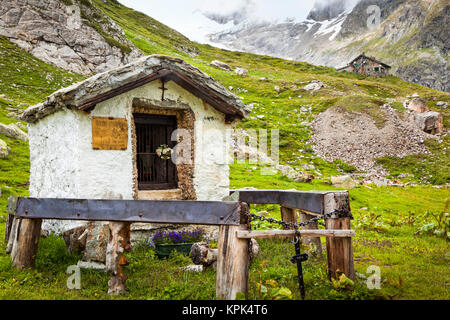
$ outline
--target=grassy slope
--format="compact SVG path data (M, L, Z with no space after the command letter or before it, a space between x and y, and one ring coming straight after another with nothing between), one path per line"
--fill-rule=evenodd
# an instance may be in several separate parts
M314 114L345 100L350 101L370 101L403 96L416 92L430 100L432 108L437 100L449 101L448 95L390 77L382 79L363 78L355 75L339 74L330 69L268 57L220 50L212 47L192 43L178 33L141 14L121 6L108 7L100 1L94 1L124 29L128 38L147 54L161 53L179 56L210 74L227 87L231 86L246 103L258 102L251 117L240 124L245 128L281 128L281 139L283 143L282 157L296 165L313 162L324 175L337 174L336 165L327 163L299 150L304 148L310 132L307 126L298 126L299 121L312 120L312 116L298 112L301 106L311 105ZM368 291L362 280L358 281L355 290L334 289L326 279L323 262L312 259L305 266L305 277L308 299L332 299L355 298L449 299L448 284L448 241L429 235L412 236L421 225L434 221L430 214L442 212L449 193L447 189L439 189L429 186L411 188L357 188L350 191L352 210L355 216L354 224L356 228L355 251L356 270L365 275L367 266L374 264L382 267L382 291ZM108 276L99 271L82 271L82 291L69 291L66 287L66 268L77 261L78 257L66 253L62 239L50 237L41 241L35 270L13 271L8 256L4 254L4 242L0 246L0 299L22 298L37 299L108 299L106 291ZM177 268L190 262L187 258L178 256L164 263L154 258L151 251L138 247L131 254L129 286L131 292L119 298L150 299L214 299L215 271L200 274L187 274ZM6 117L6 107L23 107L38 102L55 90L82 78L43 63L22 51L4 39L0 39L0 94L7 94L0 101L0 122L9 123L14 121ZM256 285L262 261L267 261L261 275L262 279L273 279L292 290L295 298L299 298L295 276L295 266L288 261L294 247L286 241L260 241L261 254L251 267L250 298L258 298ZM12 141L1 136L12 147L13 153L7 160L0 160L0 186L2 190L0 201L0 219L4 219L7 198L10 194L27 195L29 156L26 143ZM334 189L320 180L309 184L295 183L279 175L262 176L248 165L232 165L231 184L233 188L251 186L263 189L275 188L286 189ZM232 65L249 68L249 77L240 77L209 66L209 62L216 58ZM299 88L311 79L319 79L327 84L327 88L313 94L292 87L295 83ZM252 210L268 210L274 217L280 217L277 206L254 207ZM283 89L278 95L274 90L275 84ZM356 97L342 98L339 92ZM0 223L0 236L4 231L4 224ZM198 53L192 56L183 51ZM265 115L262 121L256 115ZM348 107L359 107L350 103ZM298 159L299 154L307 157Z
M14 123L18 121L7 117L9 112L8 108L24 109L29 106L41 102L47 96L53 92L83 78L78 75L64 71L49 65L35 58L30 54L28 54L1 36L0 38L0 122L5 124ZM0 198L0 207L4 210L8 196L12 194L17 195L26 195L28 191L29 167L29 154L28 143L12 139L0 134L0 138L6 142L12 151L6 159L0 159L0 186L2 195Z

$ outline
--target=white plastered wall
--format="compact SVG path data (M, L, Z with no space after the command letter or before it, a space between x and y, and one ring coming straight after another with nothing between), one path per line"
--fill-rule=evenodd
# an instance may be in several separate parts
M161 100L160 81L155 81L98 104L90 114L80 111L64 110L48 116L29 126L30 152L31 161L30 176L30 197L53 198L106 199L112 198L133 199L134 193L132 133L132 98L139 98ZM225 124L225 116L173 82L168 82L166 88L165 97L180 104L189 105L195 115L194 132L195 149L194 186L198 200L221 200L229 193L229 169L224 158L227 143L226 132L230 125ZM128 148L124 151L92 150L92 117L103 117L126 118L128 122ZM82 224L78 222L48 220L43 223L43 229L58 233Z

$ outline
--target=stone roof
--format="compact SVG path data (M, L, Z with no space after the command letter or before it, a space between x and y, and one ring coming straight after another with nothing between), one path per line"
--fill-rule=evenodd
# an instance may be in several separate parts
M197 68L179 59L161 55L151 55L137 60L127 65L106 72L100 73L92 77L57 91L47 97L45 102L30 107L24 111L21 120L32 123L65 108L78 110L89 111L95 108L96 104L158 79L166 82L173 81L211 105L218 110L227 115L231 119L242 119L250 113L250 109L237 97L228 91L211 77Z
M365 54L360 54L360 55L351 61L347 66L349 66L353 64L353 62L354 62L360 58L364 58L370 60L379 64L385 67L386 68L390 68L392 67L380 61L373 57L366 56Z

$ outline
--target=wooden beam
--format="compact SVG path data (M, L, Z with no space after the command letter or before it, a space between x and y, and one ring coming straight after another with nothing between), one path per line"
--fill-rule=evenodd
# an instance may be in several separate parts
M352 238L346 238L328 237L326 240L327 247L328 269L328 276L330 280L333 278L337 279L342 272L349 278L353 280L355 279L355 274L353 256ZM332 213L338 211L350 211L348 194L330 194L325 197L325 213ZM349 215L344 217L337 215L325 220L325 226L327 230L346 229L351 229L350 219L351 221L351 212Z
M241 230L237 230L237 237L241 239L246 239L255 238L253 239L262 238L293 238L296 232L295 230L267 230L257 231ZM302 237L327 237L346 238L355 236L355 231L350 229L346 230L338 229L340 230L332 229L327 230L299 230Z
M235 300L237 293L241 292L248 298L249 247L249 238L237 238L237 231L246 231L247 225L242 226L219 226L218 250L218 254L216 274L216 296L218 299L231 300Z
M277 204L288 208L299 209L308 212L308 214L323 215L325 208L325 199L327 195L335 196L348 197L348 191L309 191L287 190L243 190L230 190L230 193L238 193L239 200L251 204ZM351 217L349 206L347 207L349 217Z
M248 231L249 225L245 223L247 216L248 210L248 205L244 203L242 205L241 222L245 222L239 226L219 226L218 251L216 277L216 296L218 299L235 300L237 293L240 292L248 299L248 284L250 259L249 250L249 239L242 239L237 237L237 231Z
M103 221L154 223L189 224L212 225L240 225L240 212L241 208L239 202L207 201L189 201L167 200L163 201L143 200L102 200L58 199L42 199L22 197L18 199L15 216L25 218L34 218L68 220Z

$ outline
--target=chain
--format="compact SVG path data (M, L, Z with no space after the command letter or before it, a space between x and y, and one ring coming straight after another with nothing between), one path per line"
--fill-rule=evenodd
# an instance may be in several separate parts
M336 210L330 213L320 215L308 220L303 222L295 223L286 222L272 218L267 218L263 216L252 213L248 213L249 223L253 220L268 221L266 222L278 224L282 226L286 229L294 229L296 230L293 243L295 244L295 255L291 258L291 262L297 264L297 271L299 287L300 292L302 299L305 299L305 286L303 277L303 273L302 262L307 261L309 256L308 253L301 254L301 243L302 245L301 235L299 231L299 227L303 227L320 220L330 218L335 215L339 217L343 217L348 216L349 213L345 210Z
M252 213L249 213L250 220L256 220L265 221L270 223L274 223L279 225L286 229L293 229L297 230L301 227L303 227L316 222L320 220L325 219L325 220L332 217L333 215L337 215L339 217L345 216L349 213L344 210L336 210L330 213L324 214L323 214L306 221L297 223L292 223L274 219L275 218L267 218L263 216Z

